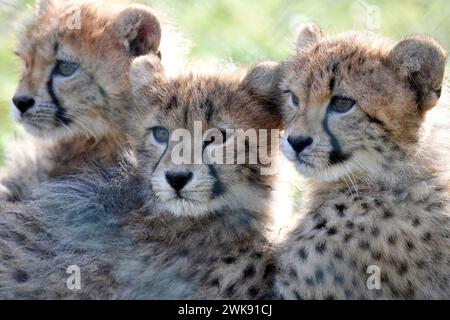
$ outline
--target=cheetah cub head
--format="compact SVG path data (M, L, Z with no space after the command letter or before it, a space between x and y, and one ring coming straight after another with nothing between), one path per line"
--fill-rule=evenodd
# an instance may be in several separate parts
M160 24L156 16L146 7L137 5L125 6L118 3L83 1L41 0L38 13L26 30L15 53L22 59L24 68L13 101L13 116L30 133L38 137L55 138L79 135L102 137L109 129L120 126L126 113L124 100L129 96L128 74L130 62L134 57L152 52L158 53L161 34Z
M415 36L395 43L372 34L362 33L345 34L329 37L323 36L318 26L310 24L302 27L297 40L297 54L283 65L281 87L285 109L287 128L282 141L282 147L287 157L296 164L298 170L301 174L323 181L334 181L345 175L366 173L380 174L381 163L389 162L390 155L399 151L413 150L418 141L421 126L426 112L435 106L440 95L447 55L437 42L427 36Z
M269 164L257 158L254 163L244 157L242 162L237 161L238 154L251 155L249 149L256 146L246 140L240 145L237 141L237 130L253 130L259 135L261 129L268 133L267 141L272 141L270 135L281 127L281 114L271 102L269 94L263 95L260 89L267 86L263 79L273 79L273 77L264 77L262 69L244 75L240 72L217 75L187 75L171 79L158 72L158 61L149 57L140 57L133 62L131 70L131 81L134 100L141 114L145 115L142 125L138 123L135 134L139 141L137 146L143 183L148 187L165 209L177 216L200 216L213 213L226 208L233 209L245 208L258 211L265 203L264 199L270 198L270 176L261 174L261 168ZM271 162L270 145L266 153Z

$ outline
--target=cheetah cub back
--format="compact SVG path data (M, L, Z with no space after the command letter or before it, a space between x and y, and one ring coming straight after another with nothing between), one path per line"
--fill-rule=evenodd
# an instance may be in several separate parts
M307 25L300 32L297 43L297 54L283 65L281 87L284 95L286 119L289 123L282 141L282 147L286 157L294 163L298 171L310 181L311 187L296 227L280 250L281 269L275 286L283 299L416 299L450 298L450 229L449 184L439 164L440 156L432 142L421 138L427 112L435 106L440 96L447 54L437 42L427 36L415 36L396 43L372 34L354 33L326 37L316 25Z

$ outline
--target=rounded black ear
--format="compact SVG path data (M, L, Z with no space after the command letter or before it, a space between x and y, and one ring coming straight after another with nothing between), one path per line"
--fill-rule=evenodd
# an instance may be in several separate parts
M320 28L317 24L313 23L306 23L304 24L299 26L298 31L298 33L296 41L296 48L297 52L301 52L305 50L319 41L322 36L322 32Z
M121 38L126 49L132 57L137 57L152 52L159 55L159 48L161 37L161 26L158 18L150 9L142 5L131 5L121 12L116 19L115 24L116 32Z
M417 36L405 39L396 44L389 54L388 59L389 63L396 68L401 78L408 82L416 93L418 105L421 111L427 111L436 105L441 93L447 56L445 50L433 39L427 36Z
M244 86L255 93L265 96L270 95L273 93L277 85L280 74L280 64L276 62L266 61L257 64L250 69L244 79L243 84Z

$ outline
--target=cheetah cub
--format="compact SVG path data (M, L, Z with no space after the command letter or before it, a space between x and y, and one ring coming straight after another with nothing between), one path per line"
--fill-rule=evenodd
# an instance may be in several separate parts
M281 249L279 257L281 268L276 280L276 289L284 299L427 299L450 298L450 229L449 184L439 163L438 151L432 141L422 144L426 113L435 106L440 96L447 54L437 42L427 36L415 36L395 43L372 34L354 33L324 37L316 25L307 25L300 32L297 42L297 55L283 65L281 87L283 91L289 123L282 141L282 148L287 158L295 163L298 172L310 180L311 188L297 225Z
M247 74L183 76L171 79L158 72L158 60L143 56L133 63L131 77L135 104L143 112L132 135L138 142L138 165L132 163L85 176L75 176L44 184L33 201L9 205L0 216L0 256L6 257L0 263L0 298L64 298L105 299L126 298L193 299L253 299L271 296L275 270L270 239L272 182L274 175L262 175L262 170L274 160L270 147L260 153L259 149L266 146L265 142L253 144L251 138L241 145L249 156L256 148L261 157L255 162L237 163L234 152L230 159L235 162L221 164L218 155L221 148L230 150L237 133L230 135L230 129L279 129L282 123L281 114L265 93L272 78L273 65L260 65ZM193 134L192 144L200 147L201 162L174 163L178 152L179 139L172 140L179 131ZM82 290L67 290L67 267L74 263L82 269ZM199 136L195 136L195 121L203 126ZM141 197L145 202L144 208L136 209L135 204L141 202ZM215 153L217 162L206 160Z
M143 140L137 152L142 183L145 194L155 195L150 207L159 207L167 212L156 215L146 210L136 211L128 216L127 227L130 235L151 253L151 261L160 269L165 270L175 276L187 279L197 287L188 297L197 298L255 299L270 296L275 268L272 259L269 231L271 220L272 175L264 175L263 169L267 164L261 157L260 151L266 148L261 129L267 129L268 148L264 152L273 164L270 142L277 137L282 122L281 114L271 102L269 94L262 94L273 80L274 65L259 65L243 78L240 72L230 75L192 75L171 79L147 76L155 74L152 61L142 56L133 63L131 74L134 99L140 108L148 108L148 113L138 135ZM193 135L192 150L199 146L203 161L192 163L192 158L188 156L185 163L176 163L174 156L180 153L173 139L179 129ZM238 143L238 129L246 131L254 129L258 137L258 142L246 136L242 145ZM218 154L219 150L223 150L224 163L206 160L212 154ZM248 160L255 151L259 155L253 164ZM196 136L196 124L202 126L201 136ZM237 159L245 152L244 164ZM234 149L230 158L227 152Z
M35 185L52 177L78 172L87 162L95 161L105 166L117 160L123 150L128 148L125 124L131 110L128 98L130 94L128 76L130 63L134 57L151 53L160 55L161 25L154 13L145 6L120 4L116 1L105 6L103 2L41 0L38 14L28 26L15 52L23 62L24 68L13 101L13 116L30 135L19 144L15 141L7 155L8 161L0 173L0 199L19 200L28 196Z

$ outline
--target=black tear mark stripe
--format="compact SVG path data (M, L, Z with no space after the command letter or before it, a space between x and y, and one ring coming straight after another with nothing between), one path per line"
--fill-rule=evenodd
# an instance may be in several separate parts
M340 145L339 142L334 134L330 130L328 121L329 115L332 111L331 110L331 103L327 108L325 116L322 122L323 129L330 139L331 147L332 145L332 150L329 155L329 161L331 165L337 164L342 162L348 159L348 155L344 154Z
M50 75L49 79L47 83L47 89L50 96L54 105L56 106L57 110L56 114L55 116L57 121L57 125L61 125L62 124L66 125L70 124L71 121L67 116L66 110L63 108L59 100L54 91L53 83L53 79L56 72L57 65L55 65Z
M323 118L322 124L323 128L328 136L329 136L331 145L332 145L333 150L341 150L340 144L335 136L331 131L329 128L328 119L328 118L330 111L330 106L328 106L327 109L324 119Z
M226 190L225 186L221 180L216 170L213 165L208 165L209 174L215 179L211 195L211 199L217 198L219 196L223 194Z
M163 152L155 165L152 171L152 173L154 173L156 169L159 165L159 164L163 158L168 148L168 144L167 144Z
M329 161L330 165L338 164L348 159L348 155L342 152L342 149L335 135L330 130L328 121L329 119L329 115L332 111L331 110L331 102L327 108L324 119L323 118L322 125L324 130L328 136L330 140L332 146L332 150L329 154ZM331 71L331 77L329 83L329 89L332 94L336 83L336 74L339 68L339 62L336 62L326 68L328 69L326 70Z

